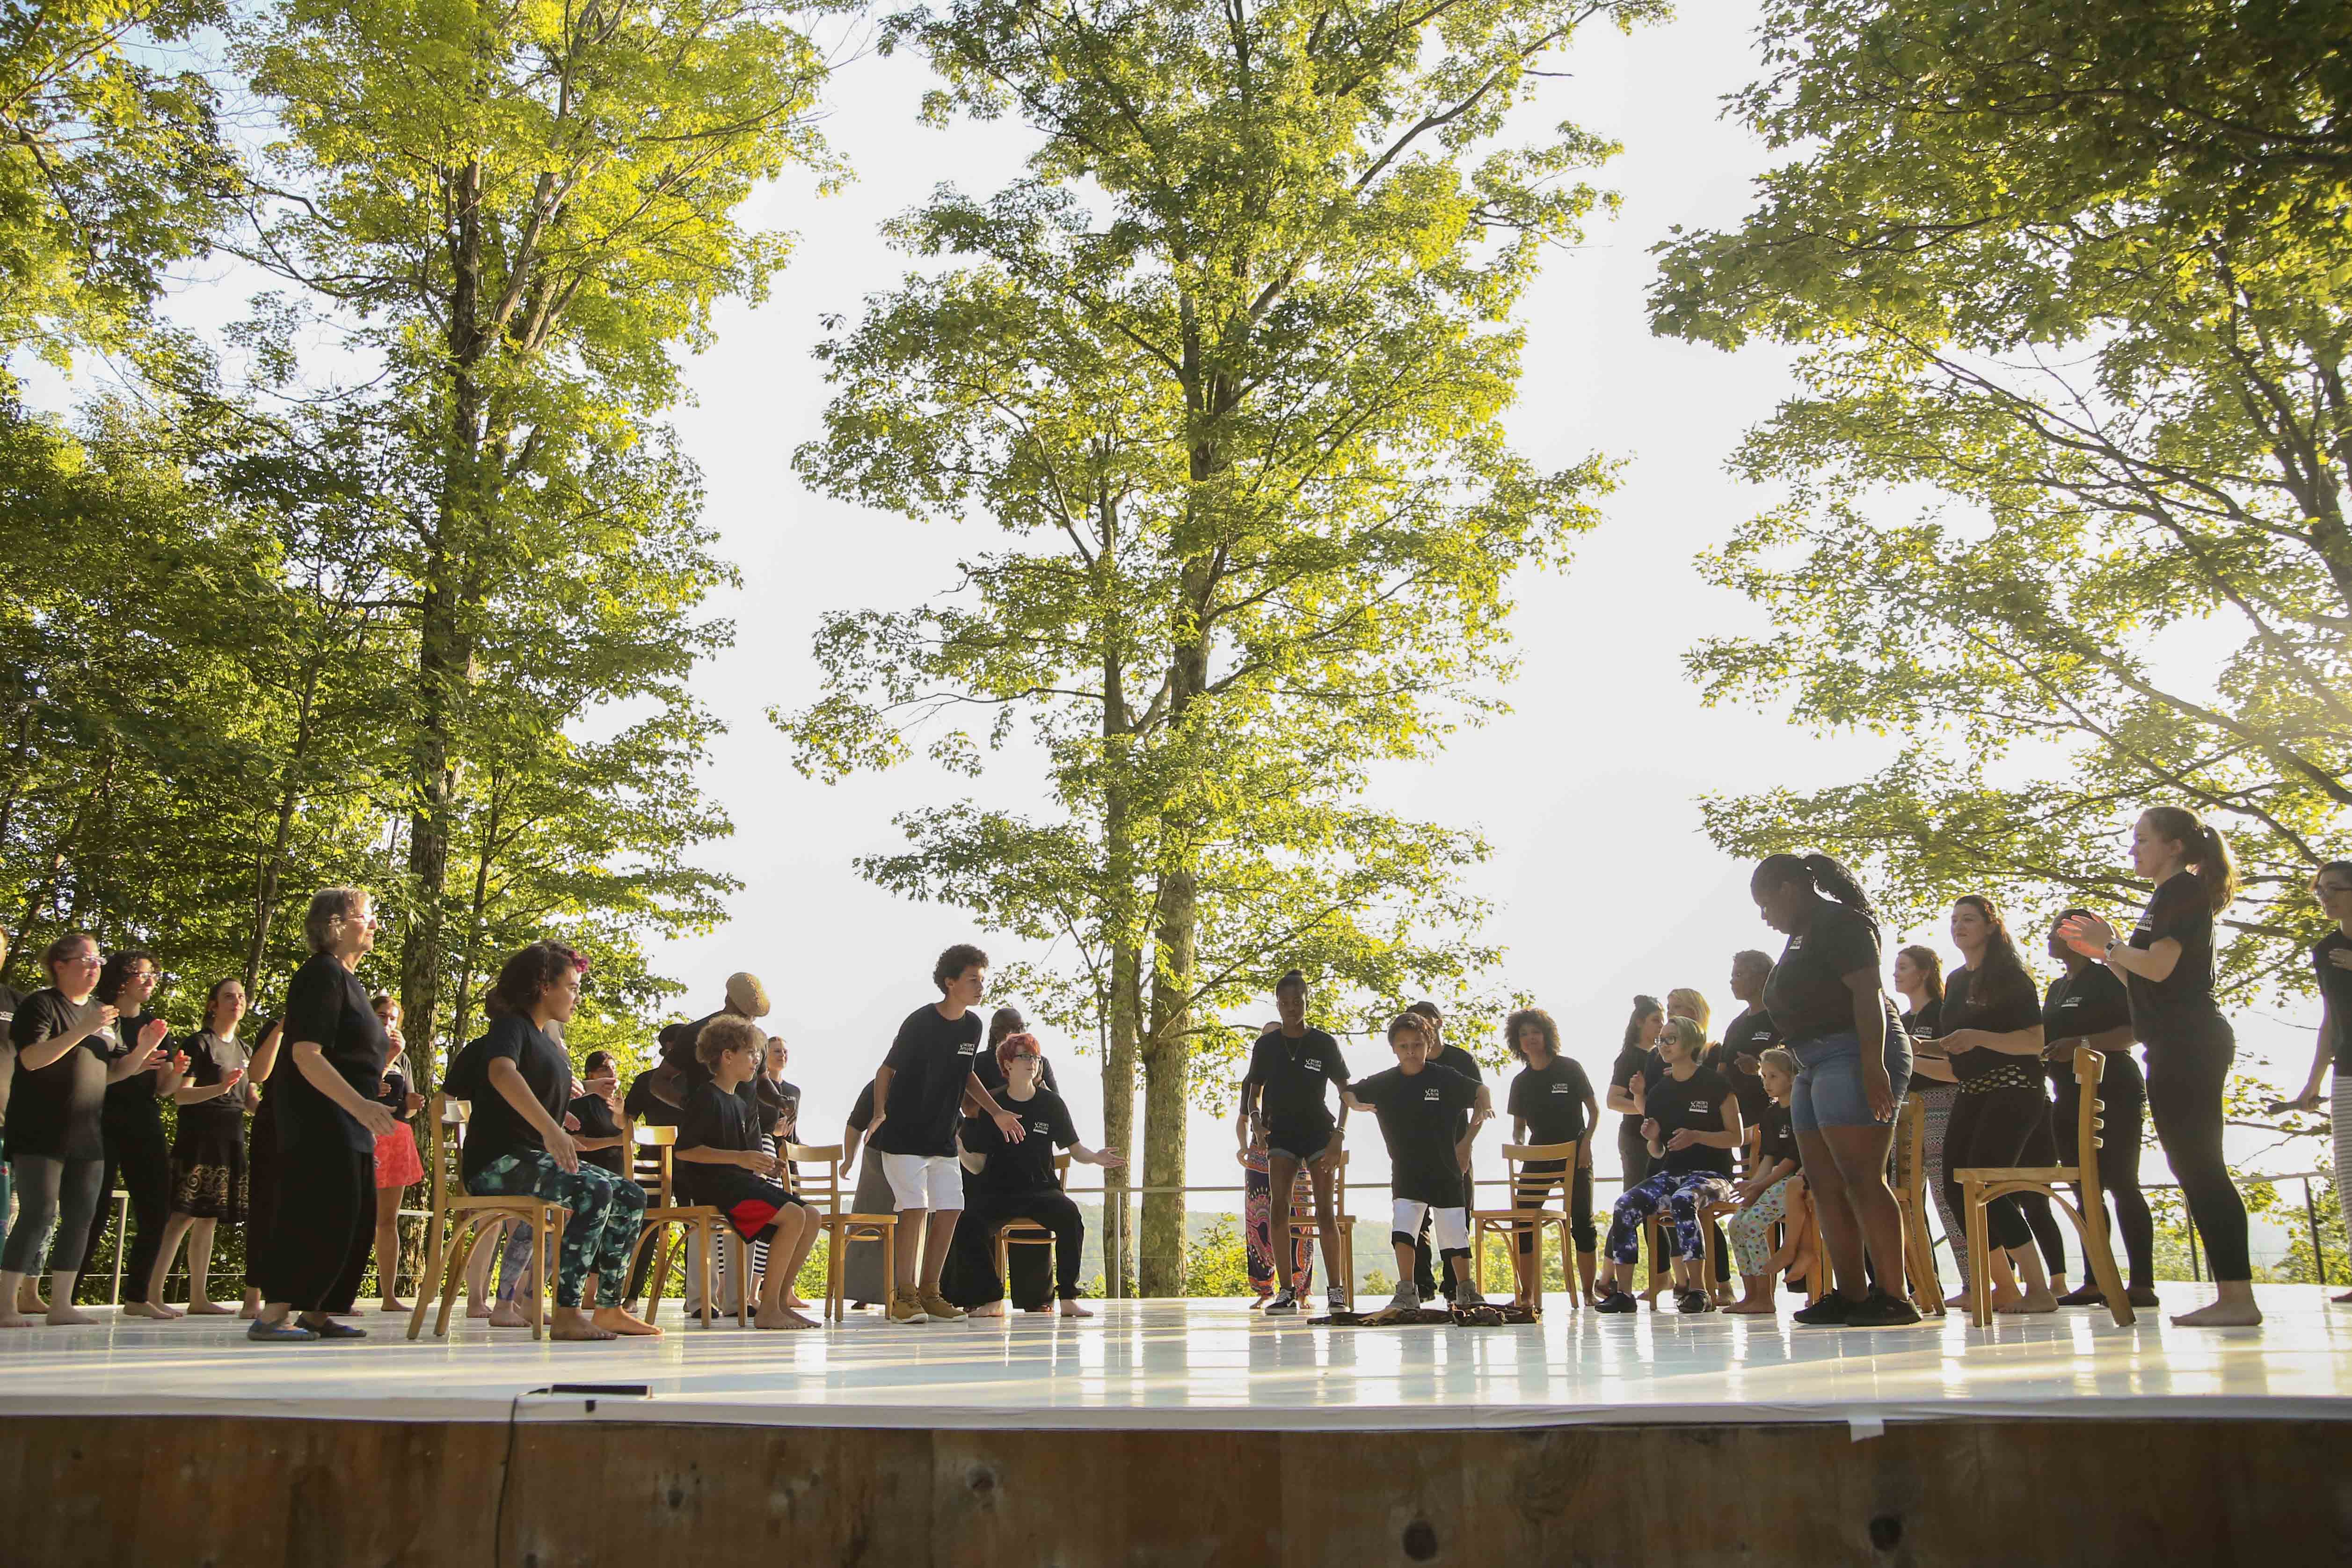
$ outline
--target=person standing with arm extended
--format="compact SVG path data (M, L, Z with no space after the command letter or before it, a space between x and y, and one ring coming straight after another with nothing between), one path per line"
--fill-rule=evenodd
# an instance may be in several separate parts
M101 963L94 939L79 931L57 939L43 955L52 985L25 999L16 1009L10 1030L17 1065L11 1097L10 1155L19 1209L0 1252L0 1328L27 1328L34 1320L17 1309L22 1288L47 1247L52 1289L46 1321L53 1326L95 1322L73 1305L74 1288L84 1261L91 1215L99 1206L104 1150L100 1110L110 1073L107 1033L116 1021L115 1009L93 999ZM131 1051L118 1063L124 1074L142 1069L167 1032L157 1019L136 1035Z
M2095 915L2075 917L2058 927L2061 936L2074 951L2105 963L2126 984L2134 1031L2146 1050L2147 1105L2159 1140L2207 1248L2219 1296L2215 1303L2170 1320L2180 1326L2252 1327L2263 1320L2252 1296L2247 1215L2223 1155L2224 1092L2235 1048L2234 1032L2214 996L2213 923L2238 891L2238 871L2221 833L2185 808L2160 805L2145 811L2135 824L2131 857L2136 872L2155 885L2154 892L2128 939Z
M2320 866L2312 884L2315 900L2336 926L2314 947L2311 955L2322 999L2322 1014L2312 1069L2302 1093L2294 1100L2273 1102L2269 1108L2273 1115L2288 1110L2317 1111L2331 1069L2335 1073L2330 1102L2336 1197L2348 1228L2352 1230L2352 860L2334 860ZM2352 1302L2352 1290L2333 1297L2337 1304Z
M1353 1283L1342 1275L1333 1184L1344 1138L1348 1106L1342 1099L1336 1121L1327 1103L1327 1089L1345 1089L1349 1077L1335 1039L1306 1023L1307 994L1303 973L1293 969L1277 980L1275 994L1281 1027L1256 1041L1242 1087L1237 1131L1244 1150L1262 1135L1267 1150L1269 1186L1275 1214L1285 1215L1287 1197L1302 1167L1310 1179L1327 1270L1329 1310L1335 1313L1346 1311ZM1269 1315L1297 1315L1300 1305L1286 1279L1265 1310Z
M100 1113L105 1153L99 1210L92 1215L85 1258L96 1258L112 1211L107 1198L118 1179L128 1194L134 1239L129 1238L122 1268L123 1314L169 1320L181 1315L174 1310L149 1303L148 1287L170 1215L170 1150L160 1114L160 1098L172 1094L182 1083L181 1065L164 1051L143 1056L138 1068L128 1067L141 1032L160 1020L147 1008L161 978L155 960L146 952L120 951L107 957L95 994L96 1001L117 1009L117 1022L97 1038L109 1055L108 1085Z
M1765 1002L1801 1069L1790 1108L1804 1172L1816 1205L1837 1287L1793 1318L1803 1326L1900 1327L1920 1321L1915 1307L1866 1282L1865 1258L1874 1261L1879 1279L1905 1279L1902 1221L1885 1175L1895 1116L1912 1073L1910 1046L1881 989L1879 932L1874 910L1845 868L1826 854L1767 856L1751 875L1751 893L1766 923L1790 938L1767 985Z
M1414 1279L1422 1301L1433 1300L1441 1293L1449 1303L1456 1300L1457 1275L1444 1258L1433 1256L1431 1244L1437 1207L1425 1208L1414 1246ZM1406 1010L1427 1021L1430 1044L1426 1065L1449 1070L1483 1086L1484 1073L1475 1056L1465 1048L1445 1040L1442 1013L1435 1002L1423 1000L1412 1003ZM1461 1171L1465 1212L1476 1208L1475 1176L1466 1163ZM1454 1114L1454 1141L1466 1149L1469 1145L1470 1112L1462 1110Z
M983 1029L976 1008L984 997L988 955L973 944L957 944L941 952L933 973L942 1000L919 1008L903 1022L885 1062L875 1076L873 1116L866 1139L871 1151L880 1155L900 1220L889 1319L901 1324L959 1320L967 1315L941 1294L940 1282L963 1204L962 1173L956 1141L961 1110L969 1097L1013 1144L1027 1136L1023 1121L1003 1109L975 1079L974 1063ZM917 1237L921 1239L919 1278Z

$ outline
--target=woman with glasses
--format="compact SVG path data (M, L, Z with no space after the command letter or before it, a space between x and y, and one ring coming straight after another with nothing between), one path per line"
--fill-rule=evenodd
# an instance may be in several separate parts
M170 1214L170 1145L163 1130L159 1100L180 1088L184 1062L163 1052L142 1054L140 1067L128 1066L141 1031L161 1022L147 1007L161 978L152 955L136 950L118 952L106 958L94 994L96 1001L117 1010L117 1020L96 1038L108 1055L108 1083L100 1115L104 1152L100 1208L92 1215L85 1258L97 1258L113 1207L105 1198L119 1184L129 1194L131 1226L136 1229L121 1270L124 1315L174 1319L181 1313L149 1299L149 1281Z
M116 1008L94 1000L101 964L94 939L73 932L52 942L43 957L52 984L19 1003L10 1026L16 1065L9 1109L9 1155L19 1213L0 1248L0 1328L26 1328L35 1321L17 1310L20 1288L47 1247L52 1289L46 1321L52 1326L94 1322L72 1303L100 1195L105 1153L100 1110L110 1076L126 1077L143 1068L167 1031L160 1019L136 1032L130 1053L110 1068L107 1034L116 1020Z
M1110 1169L1124 1165L1120 1155L1090 1149L1079 1142L1070 1112L1059 1095L1042 1085L1043 1058L1036 1037L1024 1032L1007 1036L994 1052L1005 1083L997 1103L1020 1119L1026 1136L1015 1143L988 1117L967 1121L961 1135L961 1162L969 1174L965 1205L953 1244L962 1255L956 1275L968 1297L956 1302L976 1318L1003 1315L1005 1288L995 1268L995 1234L1002 1226L1016 1220L1028 1220L1052 1232L1055 1263L1054 1292L1062 1316L1078 1318L1094 1315L1077 1303L1085 1226L1076 1205L1062 1189L1054 1167L1054 1149L1067 1148L1075 1161Z

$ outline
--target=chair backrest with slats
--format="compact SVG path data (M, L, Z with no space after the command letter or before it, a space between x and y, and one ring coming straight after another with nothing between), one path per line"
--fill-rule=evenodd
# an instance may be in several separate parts
M2098 1207L2103 1213L2104 1196L2099 1182L2097 1152L2102 1143L2103 1104L2098 1092L2105 1060L2104 1054L2087 1046L2079 1046L2074 1053L2074 1072L2078 1089L2076 1163L2080 1170L2084 1200L2087 1208Z
M1315 1220L1311 1181L1303 1163L1295 1182L1290 1214L1294 1221L1311 1223ZM1333 1178L1334 1221L1349 1218L1346 1176L1349 1155L1344 1150L1336 1159Z
M1926 1177L1924 1152L1927 1106L1924 1100L1916 1095L1907 1096L1897 1116L1893 1152L1895 1187L1898 1194L1909 1197L1923 1193Z
M829 1217L841 1213L842 1202L840 1164L845 1149L841 1144L812 1146L788 1142L784 1151L786 1157L803 1169L798 1170L794 1184L798 1194L812 1207L821 1207ZM867 1158L877 1159L881 1156L869 1149Z
M1581 1154L1581 1139L1555 1143L1529 1145L1505 1143L1501 1150L1509 1175L1510 1208L1517 1212L1542 1208L1554 1183L1560 1183L1564 1189L1572 1188L1573 1176ZM1549 1172L1528 1172L1528 1165L1562 1162L1560 1169Z
M470 1111L470 1101L436 1091L428 1097L425 1111L429 1136L427 1140L432 1212L437 1215L446 1211L451 1199L464 1194L461 1167L463 1137Z
M656 1206L674 1206L674 1149L677 1138L676 1127L640 1123L633 1127L631 1174Z

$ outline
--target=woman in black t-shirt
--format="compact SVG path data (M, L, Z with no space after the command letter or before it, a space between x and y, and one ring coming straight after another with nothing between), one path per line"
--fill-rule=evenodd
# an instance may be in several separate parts
M2052 1122L2056 1160L2072 1165L2077 1159L2081 1088L2074 1079L2074 1053L2084 1044L2103 1053L2104 1062L2098 1094L2102 1126L2096 1155L2101 1187L2123 1239L2128 1265L2127 1296L2135 1307L2158 1305L2153 1287L2153 1220L2137 1173L2144 1137L2146 1092L2140 1068L2128 1051L2133 1040L2126 992L2112 972L2071 949L2058 935L2058 925L2091 911L2074 909L2063 911L2051 931L2047 948L2064 968L2047 988L2042 1004L2046 1071L2053 1088ZM2082 1287L2058 1299L2061 1306L2098 1306L2105 1299L2088 1267Z
M1766 985L1765 1001L1786 1047L1801 1066L1790 1109L1837 1288L1793 1317L1802 1326L1899 1327L1919 1321L1916 1308L1869 1282L1865 1253L1882 1281L1905 1279L1902 1219L1885 1176L1895 1117L1914 1066L1909 1043L1881 988L1878 928L1874 910L1850 873L1831 856L1767 856L1751 877L1751 893L1765 921L1790 939Z
M279 1100L269 1088L284 1039L283 1020L254 1016L249 1033L256 1043L247 1063L245 1080L251 1121L247 1138L247 1181L246 1266L240 1319L256 1319L263 1309L262 1259L278 1209L279 1155L277 1108Z
M2078 952L2105 962L2126 984L2135 1033L2146 1050L2148 1112L2210 1257L2219 1298L2212 1305L2171 1319L2179 1326L2252 1326L2263 1320L2252 1292L2248 1226L2243 1201L2231 1179L2223 1151L2223 1096L2235 1047L2234 1033L2214 997L2214 922L2238 891L2238 870L2221 832L2184 808L2160 805L2145 811L2136 823L2131 855L2135 870L2156 889L2128 940L2095 915L2063 921L2060 935Z
M1701 1208L1729 1200L1734 1152L1745 1137L1735 1091L1719 1071L1704 1064L1707 1041L1693 1019L1670 1018L1658 1041L1666 1071L1658 1083L1645 1086L1643 1132L1653 1173L1617 1199L1605 1247L1610 1261L1599 1311L1619 1313L1638 1310L1625 1282L1637 1256L1637 1237L1649 1216L1664 1208L1672 1214L1677 1310L1688 1314L1714 1310L1702 1276Z
M1505 1024L1506 1043L1524 1065L1510 1086L1506 1108L1513 1119L1513 1142L1538 1145L1580 1141L1577 1165L1571 1176L1561 1161L1531 1161L1521 1166L1512 1207L1541 1207L1556 1187L1566 1187L1566 1206L1577 1256L1577 1279L1583 1300L1594 1302L1598 1237L1592 1217L1591 1138L1600 1122L1593 1089L1580 1064L1560 1054L1558 1027L1544 1009L1523 1008L1512 1013ZM1542 1281L1533 1276L1537 1237L1532 1230L1517 1232L1513 1259L1517 1283L1517 1307L1532 1311L1539 1306Z
M625 1309L630 1261L647 1205L640 1185L583 1161L564 1122L572 1081L570 1058L548 1031L569 1022L579 1002L585 961L562 942L542 940L508 958L486 1002L494 1020L482 1046L481 1079L460 1163L467 1191L478 1194L527 1194L565 1205L571 1212L561 1236L551 1334L556 1340L602 1340L661 1332ZM585 1310L593 1283L596 1302L592 1317Z
M1666 1015L1660 1000L1645 994L1636 995L1612 1068L1604 1102L1608 1110L1622 1113L1615 1133L1621 1170L1620 1194L1639 1185L1651 1173L1651 1162L1640 1130L1643 1120L1643 1097L1647 1081L1658 1075L1653 1060ZM1664 1260L1653 1258L1652 1268L1655 1273Z
M1929 1174L1925 1185L1937 1206L1963 1294L1969 1283L1964 1217L1948 1206L1944 1185L1935 1173L1943 1171L1948 1126L1958 1085L1936 1037L1941 1031L1941 1011L1945 993L1942 957L1933 947L1914 944L1899 949L1894 963L1894 989L1904 1004L1901 1021L1914 1041L1915 1072L1909 1093L1924 1105L1921 1158L1923 1171Z
M2334 1167L2336 1172L2352 1172L2352 860L2334 860L2320 866L2311 885L2315 901L2336 927L2315 944L2310 955L2323 1005L2313 1066L2303 1092L2294 1100L2272 1103L2271 1113L2319 1110L2321 1091L2334 1070L2330 1104ZM2335 1182L2336 1200L2348 1229L2352 1231L2352 1176ZM2336 1303L2352 1302L2352 1290L2333 1297Z
M8 1151L18 1212L0 1249L0 1328L26 1328L35 1321L19 1310L20 1290L27 1275L37 1271L46 1247L52 1291L46 1320L51 1326L95 1322L73 1305L74 1288L84 1261L92 1216L100 1206L104 1149L100 1109L109 1078L108 1032L116 1022L115 1010L93 998L101 962L94 940L81 932L54 940L43 956L52 984L22 1000L15 1009L9 1033L16 1061L9 1108ZM162 1042L166 1028L159 1019L138 1033L123 1068L139 1071Z
M1054 1151L1067 1148L1074 1162L1112 1169L1124 1166L1120 1155L1087 1147L1079 1139L1068 1109L1057 1093L1042 1086L1044 1061L1038 1041L1027 1032L1015 1032L1001 1041L994 1054L1003 1086L997 1103L1022 1120L1025 1136L1015 1143L989 1118L969 1118L961 1128L960 1160L969 1173L966 1205L954 1244L962 1256L954 1272L966 1295L956 1302L976 1317L1000 1316L1004 1312L1005 1285L995 1270L995 1232L1013 1220L1029 1220L1053 1233L1054 1294L1061 1316L1078 1318L1094 1316L1079 1304L1079 1276L1084 1247L1084 1220L1055 1175Z
M160 1097L170 1094L183 1081L179 1064L166 1050L152 1054L142 1068L127 1068L141 1031L160 1021L147 1007L161 978L155 959L144 951L126 950L109 954L93 997L117 1010L117 1022L96 1038L108 1056L108 1085L100 1112L106 1163L100 1177L100 1194L110 1194L118 1184L129 1194L131 1235L125 1235L122 1312L127 1316L171 1319L181 1315L169 1308L148 1304L148 1287L170 1214L170 1146L161 1120ZM96 1260L112 1210L105 1202L92 1217L85 1258Z
M374 1233L374 1139L397 1125L391 1112L373 1099L381 1080L387 1037L354 970L373 946L377 924L371 894L352 888L330 888L314 895L304 918L305 936L312 952L289 984L284 1028L286 1058L270 1076L267 1097L274 1101L279 1159L279 1192L257 1266L264 1303L247 1335L260 1343L364 1337L366 1331L333 1320L352 1307Z
M2041 1064L2044 1036L2034 985L1997 906L1982 895L1966 895L1954 902L1949 931L1965 964L1947 977L1939 1043L1958 1085L1938 1177L1951 1209L1963 1209L1963 1194L1955 1173L1969 1168L2016 1167L2023 1163L2036 1131L2046 1128L2049 1107ZM2013 1194L1989 1204L1987 1223L1993 1248L1990 1288L1996 1312L2041 1313L2057 1310L2043 1258L2023 1209ZM2022 1281L2021 1290L2004 1264L2004 1256Z
M161 1307L164 1281L184 1237L188 1238L189 1277L188 1312L192 1315L228 1314L235 1310L209 1300L209 1263L219 1223L244 1224L247 1200L246 1116L248 1090L245 1081L247 1053L237 1031L247 1005L242 982L233 977L215 981L205 999L203 1027L180 1042L186 1070L171 1096L178 1109L169 1182L170 1216L152 1273L145 1299Z

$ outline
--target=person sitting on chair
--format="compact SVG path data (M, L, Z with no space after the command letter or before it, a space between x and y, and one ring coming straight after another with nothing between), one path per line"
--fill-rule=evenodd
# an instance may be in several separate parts
M1084 1233L1083 1217L1055 1179L1052 1151L1067 1147L1074 1160L1108 1169L1125 1164L1118 1154L1090 1149L1079 1142L1069 1110L1058 1095L1040 1084L1044 1063L1038 1041L1026 1032L1010 1035L994 1053L1004 1081L997 1101L1024 1122L1026 1138L1011 1142L989 1118L971 1118L962 1127L961 1163L971 1175L955 1245L962 1256L956 1276L970 1286L970 1316L1003 1316L1005 1290L994 1263L997 1229L1013 1220L1028 1220L1052 1231L1055 1267L1054 1289L1062 1317L1093 1317L1078 1301Z
M1789 1110L1798 1067L1794 1055L1775 1046L1760 1054L1759 1074L1769 1100L1762 1112L1755 1161L1748 1177L1736 1189L1734 1199L1742 1208L1727 1226L1743 1287L1743 1298L1725 1310L1746 1315L1769 1315L1774 1311L1772 1264L1776 1257L1768 1242L1773 1224L1784 1223L1790 1231L1789 1244L1779 1256L1792 1257L1799 1249L1799 1216L1790 1200L1801 1192L1801 1160Z
M1721 1073L1703 1064L1707 1044L1699 1025L1689 1017L1670 1017L1659 1039L1665 1070L1658 1083L1645 1086L1643 1133L1654 1173L1618 1197L1606 1243L1610 1278L1597 1310L1620 1314L1638 1310L1624 1283L1637 1257L1637 1239L1649 1216L1663 1210L1672 1215L1676 1310L1693 1314L1714 1310L1701 1270L1701 1208L1729 1198L1733 1152L1744 1136L1735 1093Z
M818 1325L784 1306L783 1294L804 1262L820 1227L812 1210L781 1184L785 1163L772 1146L763 1144L756 1110L736 1092L760 1068L767 1046L765 1035L747 1017L721 1016L709 1021L698 1035L695 1049L706 1077L689 1086L679 1125L675 1159L696 1167L695 1202L718 1209L745 1242L769 1241L772 1264L761 1284L755 1326L765 1330L805 1330Z

